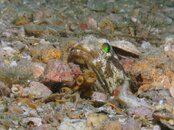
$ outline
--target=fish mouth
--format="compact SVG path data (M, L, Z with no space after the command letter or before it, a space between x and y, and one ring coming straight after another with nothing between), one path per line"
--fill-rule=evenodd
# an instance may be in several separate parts
M108 83L106 81L104 74L102 70L102 63L100 61L99 54L95 52L85 50L85 49L74 48L70 50L68 57L68 62L72 62L81 66L80 67L83 71L83 69L87 69L91 70L96 74L97 78L96 84L93 86L95 86L94 90L102 92L106 92L110 93L108 89Z
M72 49L69 53L68 58L68 62L71 62L82 65L89 64L90 63L91 65L91 63L93 59L93 58L90 54L89 52L83 51L79 49Z

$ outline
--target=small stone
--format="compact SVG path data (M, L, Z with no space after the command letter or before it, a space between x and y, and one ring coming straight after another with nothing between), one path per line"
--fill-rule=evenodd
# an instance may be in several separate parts
M169 91L172 97L174 97L174 86L173 86L169 88Z
M44 124L42 125L41 125L37 127L33 128L33 130L57 130L57 129L53 127L49 124Z
M113 121L111 122L110 122L104 126L103 130L122 130L121 125L118 121Z
M24 26L25 32L25 34L29 36L33 36L38 37L44 34L48 34L48 28L47 30L46 26L41 26L33 24L29 24Z
M40 113L44 112L44 109L40 107L38 107L36 108L38 113Z
M1 92L0 90L0 96L8 96L10 93L10 89L7 87L9 86L7 86L2 82L0 80L0 88Z
M146 41L143 41L141 45L141 48L146 49L150 49L152 47L150 43Z
M127 123L123 125L123 129L121 130L141 130L141 124L134 120L135 119L130 119L126 122Z
M30 88L29 93L29 94L35 97L36 98L41 98L49 96L52 92L51 90L50 90L44 85L42 83L33 81L33 83L32 81L29 85L29 90Z
M88 8L92 9L93 10L100 11L104 11L106 8L106 1L104 0L88 0L87 4Z
M25 96L29 96L30 90L31 89L27 87L23 89L23 91L22 96L27 97Z
M165 40L164 50L165 52L170 51L174 52L174 37L167 37Z
M114 7L116 7L114 5L115 1L113 0L88 0L87 3L87 7L92 10L99 11L103 11L110 10L111 11L115 9Z
M147 108L143 107L139 107L137 108L132 108L128 109L128 113L129 115L133 115L142 117L143 116L147 118L152 118L153 111Z
M6 56L13 56L13 54L17 51L11 47L3 47L3 55Z
M6 107L2 104L0 104L0 113L4 112L5 108Z
M103 123L108 119L107 115L104 114L92 113L88 115L87 118L87 127L90 129L94 128L95 126L95 128L98 127L98 128L102 126L102 122Z
M160 126L158 125L154 125L153 130L161 130Z
M98 102L102 102L103 103L107 101L107 95L103 93L99 92L93 92L92 96L91 97L93 101Z
M20 41L15 41L12 45L12 47L18 50L20 50L24 49L26 45L22 42Z
M77 119L73 119L65 118L60 125L61 126L57 129L60 130L87 130L86 123L86 121L81 119L82 120Z
M11 61L10 66L12 67L17 66L17 62L15 61Z
M92 28L97 29L97 21L93 18L88 18L87 25L88 23L89 28Z
M23 109L21 108L19 108L21 107L16 104L11 104L8 108L8 112L12 114L22 114L23 113Z
M0 126L0 130L6 130L5 126L1 125Z

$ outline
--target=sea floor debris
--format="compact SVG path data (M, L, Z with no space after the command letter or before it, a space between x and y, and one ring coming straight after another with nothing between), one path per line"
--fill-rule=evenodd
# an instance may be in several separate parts
M174 4L173 0L156 0L152 1L148 0L137 1L131 0L127 1L105 0L36 0L0 0L0 129L5 130L100 130L174 130L174 27Z

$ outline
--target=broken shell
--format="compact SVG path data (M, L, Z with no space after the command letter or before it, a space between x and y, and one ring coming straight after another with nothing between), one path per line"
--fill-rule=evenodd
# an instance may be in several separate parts
M139 56L140 54L140 52L134 44L128 41L122 40L117 40L119 41L114 41L110 42L111 45L115 50L120 52L121 53L127 53L131 54L135 56Z
M162 120L160 119L164 120L168 120L166 121L173 120L174 120L174 117L171 113L163 111L158 111L153 113L153 117L158 120Z
M84 74L83 74L85 81L85 85L91 85L95 83L97 79L97 77L95 73L93 71L89 70L85 70Z
M79 86L83 84L84 82L84 77L81 75L77 77L76 80L76 84Z
M14 86L13 84L11 90L14 95L21 95L23 92L23 86L22 86L18 84L14 84Z
M22 122L27 124L32 123L33 123L34 126L38 126L42 125L42 119L41 118L33 117L26 117L28 118L24 118L22 121Z
M71 119L77 119L82 118L86 115L82 112L75 112L71 111L67 113L67 116Z
M67 87L64 87L60 89L60 92L63 93L68 94L72 93L72 90L71 89Z

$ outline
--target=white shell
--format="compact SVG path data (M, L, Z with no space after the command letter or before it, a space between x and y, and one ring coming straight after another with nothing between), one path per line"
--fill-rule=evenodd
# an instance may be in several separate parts
M131 53L138 55L140 54L140 52L134 44L128 41L122 40L120 40L116 41L118 40L110 42L111 46L118 48Z

